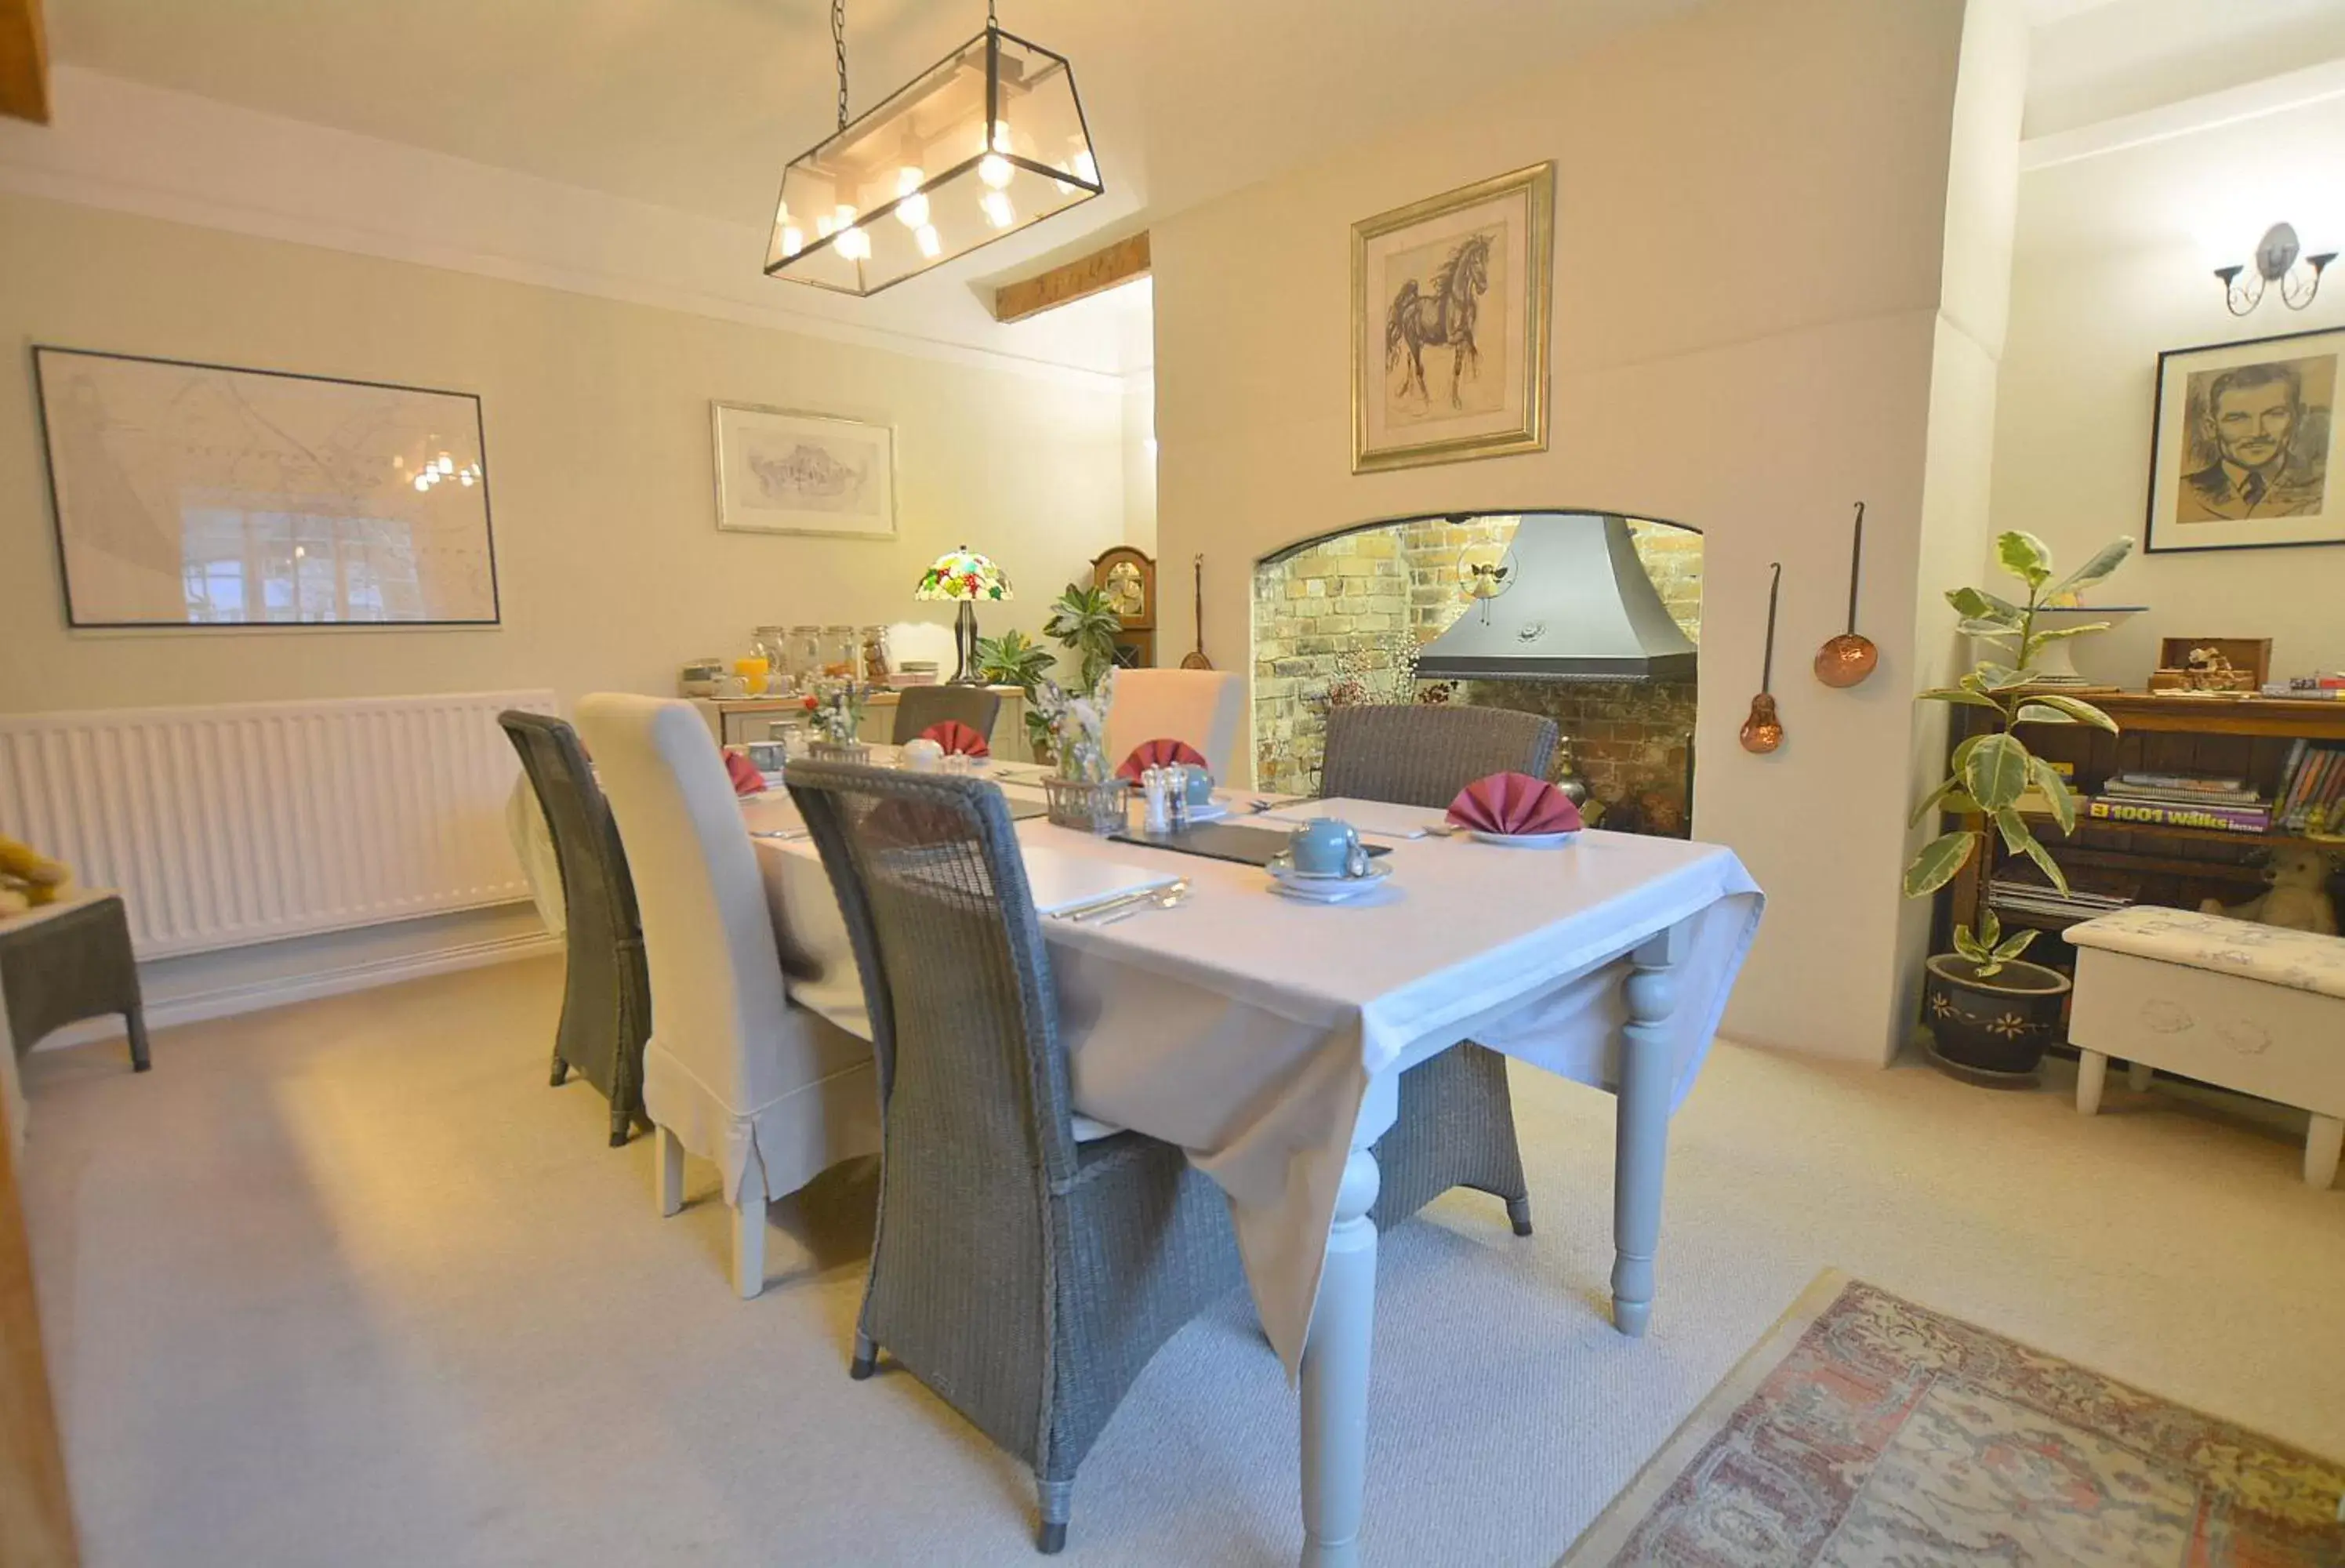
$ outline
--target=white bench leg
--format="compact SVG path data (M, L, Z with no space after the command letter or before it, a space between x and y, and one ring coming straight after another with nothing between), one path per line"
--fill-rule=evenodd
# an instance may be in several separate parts
M2345 1120L2316 1114L2311 1117L2306 1141L2303 1176L2309 1186L2325 1190L2332 1185L2340 1167L2340 1152L2345 1152Z
M765 1283L766 1211L761 1183L755 1190L745 1190L740 1203L733 1209L733 1280L737 1297L746 1300L760 1296Z
M2154 1077L2154 1068L2147 1064L2137 1061L2129 1061L2127 1071L2127 1087L2135 1092L2144 1092L2151 1087Z
M655 1198L658 1212L663 1217L671 1217L679 1212L683 1203L684 1147L669 1128L655 1126L654 1137Z
M2102 1101L2108 1063L2106 1053L2081 1049L2076 1093L2076 1108L2081 1115L2089 1116L2096 1114Z

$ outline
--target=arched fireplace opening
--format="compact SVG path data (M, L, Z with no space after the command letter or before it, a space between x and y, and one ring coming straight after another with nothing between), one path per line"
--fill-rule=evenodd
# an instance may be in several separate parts
M1607 827L1685 837L1690 831L1702 558L1700 532L1682 525L1610 513L1563 510L1432 515L1371 522L1288 546L1255 562L1253 609L1253 703L1257 780L1264 789L1310 792L1317 786L1327 709L1345 703L1456 703L1525 710L1555 718L1565 739L1555 771L1585 784L1598 820Z

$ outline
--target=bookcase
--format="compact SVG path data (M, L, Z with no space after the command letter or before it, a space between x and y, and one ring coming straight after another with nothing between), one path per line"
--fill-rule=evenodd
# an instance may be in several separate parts
M2164 773L2244 778L2267 796L2275 792L2296 741L2345 743L2345 702L2253 697L2228 699L2076 693L2109 714L2121 727L2117 736L2084 725L2028 725L2023 737L2033 754L2073 767L2075 789L2089 797L2118 773ZM2075 831L2064 835L2047 813L2028 812L2030 826L2074 885L2145 903L2192 910L2209 895L2234 905L2254 896L2262 887L2261 868L2251 859L2258 849L2317 842L2345 860L2345 842L2178 825L2119 823L2086 818L2080 810ZM2012 861L1989 824L1974 814L1963 825L1985 831L1989 845L1941 894L1935 941L1943 951L1957 921L1976 927L1991 883ZM2073 973L2074 953L2056 934L2082 917L1997 908L2007 929L2034 926L2045 931L2027 953L2029 960ZM1955 707L1954 743L1986 726L1981 710ZM2331 879L2331 895L2345 891L2345 874Z

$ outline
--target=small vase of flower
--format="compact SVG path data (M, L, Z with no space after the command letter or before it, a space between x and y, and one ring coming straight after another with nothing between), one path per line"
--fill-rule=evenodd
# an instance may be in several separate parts
M1036 709L1043 715L1058 771L1043 780L1050 822L1104 835L1125 826L1128 791L1123 781L1113 774L1105 754L1104 724L1112 699L1112 670L1108 671L1091 693L1071 694L1048 680L1039 685Z
M865 764L870 760L870 747L860 741L859 733L864 715L866 693L861 686L853 681L826 681L803 700L817 738L809 748L810 755L818 760Z

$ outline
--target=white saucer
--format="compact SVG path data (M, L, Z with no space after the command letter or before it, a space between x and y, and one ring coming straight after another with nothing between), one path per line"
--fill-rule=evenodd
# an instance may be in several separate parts
M1480 841L1516 848L1555 848L1568 844L1578 836L1578 831L1527 835L1504 835L1467 828L1468 836Z
M1273 879L1273 892L1313 902L1335 903L1345 901L1379 886L1392 873L1392 867L1385 858L1371 859L1366 873L1359 877L1298 872L1284 855L1264 865Z

